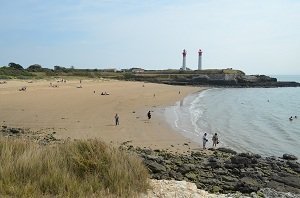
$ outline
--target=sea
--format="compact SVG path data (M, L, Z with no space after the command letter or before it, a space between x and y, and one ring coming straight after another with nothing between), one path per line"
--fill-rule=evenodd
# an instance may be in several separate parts
M210 88L204 91L198 92L191 95L178 102L173 106L167 107L164 112L165 119L174 129L183 135L198 143L200 148L202 145L202 137L206 131L209 140L207 144L208 148L212 146L212 137L214 133L218 134L220 142L217 147L227 147L239 152L247 152L256 153L265 156L272 156L281 157L284 153L292 154L300 158L300 87L291 87L287 88ZM280 81L293 81L300 82L300 75L284 75L270 76L275 77ZM289 119L292 115L293 119Z

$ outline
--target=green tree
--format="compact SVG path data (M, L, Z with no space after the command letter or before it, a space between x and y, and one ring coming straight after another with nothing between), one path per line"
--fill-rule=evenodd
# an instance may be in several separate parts
M42 66L38 64L33 64L35 65L31 65L26 69L31 72L35 72L42 71L43 70Z
M19 70L24 70L24 68L19 64L11 62L11 63L8 64L9 67Z

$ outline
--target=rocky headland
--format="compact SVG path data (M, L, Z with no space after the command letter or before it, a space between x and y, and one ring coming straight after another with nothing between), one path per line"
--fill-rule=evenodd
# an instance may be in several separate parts
M184 71L181 71L181 73L167 73L169 72L161 73L152 73L136 74L132 75L130 79L141 81L145 81L157 83L161 83L175 85L185 85L202 86L225 87L248 88L256 87L263 88L286 87L300 87L300 83L291 81L279 81L275 78L269 76L263 75L246 75L243 71L230 69L226 69L216 70L218 69L210 70Z
M121 148L138 154L143 159L144 163L148 168L152 179L163 180L169 180L186 181L194 183L199 189L203 189L212 193L233 193L240 192L245 195L249 195L261 191L294 193L294 197L298 197L300 193L300 165L297 161L297 157L285 153L281 158L273 157L263 157L257 154L247 153L239 153L227 148L210 149L209 151L191 151L187 154L170 153L164 150L153 150L146 148L136 148L125 143ZM264 189L271 189L269 191Z

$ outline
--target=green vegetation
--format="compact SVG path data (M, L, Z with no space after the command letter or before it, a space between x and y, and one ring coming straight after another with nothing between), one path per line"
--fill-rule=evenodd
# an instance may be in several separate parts
M10 79L14 78L21 79L26 79L33 78L35 75L25 70L17 69L13 67L4 67L0 68L0 79Z
M145 192L149 186L147 179L148 173L139 158L134 155L119 150L106 145L98 140L78 141L72 141L57 145L47 146L41 146L29 141L14 139L0 139L0 159L1 163L0 170L0 196L3 197L63 197L132 197L136 196L141 192Z
M75 69L74 67L68 68L60 66L54 66L54 69L44 68L38 64L31 65L25 69L20 65L15 63L9 63L8 66L0 67L0 79L11 79L15 78L20 79L38 79L55 77L64 78L68 77L91 78L106 78L122 80L138 81L159 82L165 82L169 81L173 79L191 79L196 76L203 75L223 75L228 74L245 75L245 73L238 70L234 70L230 68L226 69L218 69L196 70L194 71L190 70L186 71L178 70L146 70L140 73L134 73L132 69L120 71L116 71L113 69Z

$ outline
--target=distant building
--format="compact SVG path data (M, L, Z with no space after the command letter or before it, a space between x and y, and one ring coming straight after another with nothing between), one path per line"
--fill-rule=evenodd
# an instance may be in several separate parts
M131 71L133 73L143 73L145 70L141 68L132 68L128 70Z

